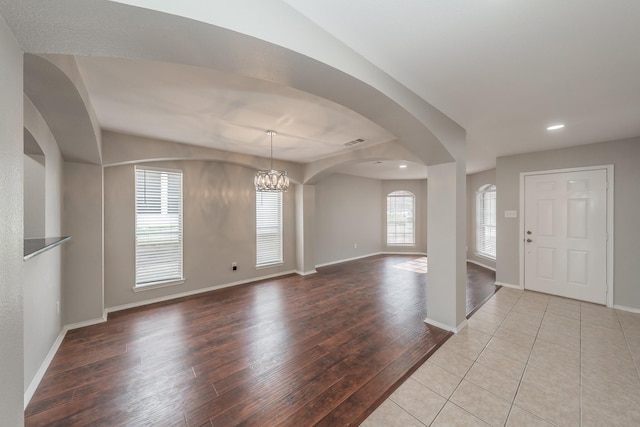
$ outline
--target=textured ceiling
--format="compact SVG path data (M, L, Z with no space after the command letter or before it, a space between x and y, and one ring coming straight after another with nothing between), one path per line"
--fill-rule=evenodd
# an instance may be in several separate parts
M466 129L467 172L474 172L494 167L499 156L640 136L640 24L640 3L636 0L553 1L549 0L407 0L402 2L315 0L272 0L159 2L155 0L133 0L120 2L169 11L197 21L210 23L271 42L318 60L358 78L364 76L380 82L381 77L348 54L355 52ZM372 145L399 136L405 125L379 114L391 104L359 109L352 87L331 97L354 110L373 112L368 119L336 104L288 87L288 83L278 85L191 67L150 62L82 58L78 61L103 128L204 145L218 144L218 148L265 155L264 128L278 127L279 134L274 141L276 157L305 162L341 152L343 142L364 136ZM157 32L158 27L177 22L152 12L131 13L124 20L111 2L94 1L91 7L79 7L85 3L67 0L56 3L0 0L3 15L24 44L52 53L50 39L59 40L56 47L85 49L85 39L65 39L60 31L91 35L100 51L112 52L122 38L103 25L107 15L113 27L126 25L129 53L124 55L156 59L185 44L190 27L180 24L170 32ZM224 49L223 40L195 40L192 49L180 51L183 63L201 64L207 61L196 48ZM145 19L139 23L148 37L138 37L131 22L136 16ZM263 68L270 58L257 57L246 64ZM562 131L548 132L545 127L560 122L567 124ZM318 80L316 85L304 82L307 87L329 92ZM365 162L356 173L368 173L373 166ZM34 19L42 27L41 34L32 33ZM399 166L390 161L388 172ZM414 139L412 150L421 149Z

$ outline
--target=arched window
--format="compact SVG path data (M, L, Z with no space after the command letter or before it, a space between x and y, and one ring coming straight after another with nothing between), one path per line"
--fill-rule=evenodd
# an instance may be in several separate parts
M493 259L496 259L496 185L488 184L479 188L476 194L476 250L477 254Z
M387 195L387 246L411 246L415 245L415 224L414 220L415 214L415 198L414 194L408 191L395 191Z

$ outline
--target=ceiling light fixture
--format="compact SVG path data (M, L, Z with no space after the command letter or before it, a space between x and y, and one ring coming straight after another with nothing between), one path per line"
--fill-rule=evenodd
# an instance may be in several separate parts
M566 126L563 124L557 124L547 127L548 132L549 131L558 130L563 128Z
M269 170L259 170L256 174L254 181L255 187L257 192L284 192L288 191L290 182L286 171L282 170L273 170L273 136L277 135L276 131L272 130L269 130L265 132L270 136L271 144L271 161Z
M398 167L402 169L409 167L405 164L402 164Z

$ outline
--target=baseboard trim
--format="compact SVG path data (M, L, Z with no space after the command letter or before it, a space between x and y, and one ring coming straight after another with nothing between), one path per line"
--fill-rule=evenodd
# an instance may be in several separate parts
M636 308L629 307L620 305L614 305L613 308L619 310L627 312L640 314L640 309Z
M217 290L268 279L272 278L296 273L295 269L288 271L263 276L239 281L202 288L190 291L183 292L155 298L125 304L111 307L105 308L106 313L110 313L152 304L190 296Z
M418 255L427 256L427 253L425 252L404 252L398 251L400 252L389 251L385 251L380 253L380 254L389 255Z
M295 273L301 276L305 276L317 273L317 270L314 269L306 272L304 272L296 270Z
M24 406L23 410L25 410L30 402L45 374L60 346L68 330L66 327L63 327L50 349L48 353L34 377L24 393Z
M375 252L377 253L372 253L364 255L351 258L334 261L333 261L326 263L316 265L316 268L319 268L333 265L342 263L361 259L369 257L384 254L381 252Z
M496 285L519 290L524 290L524 288L520 286L508 283L496 281L495 284Z
M453 327L440 322L434 320L427 317L423 321L428 324L453 333L456 334L463 330L467 325L467 319L464 319L457 327Z
M102 318L98 318L80 322L66 325L65 324L64 329L66 329L66 331L80 328L97 324L106 322L107 320L107 315L106 311L105 311Z
M472 263L487 269L491 270L495 272L497 268L493 267L492 267L472 259L467 259L466 261L470 263Z

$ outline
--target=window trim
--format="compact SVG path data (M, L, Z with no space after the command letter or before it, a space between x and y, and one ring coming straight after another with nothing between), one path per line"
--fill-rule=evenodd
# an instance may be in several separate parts
M185 280L184 275L184 172L179 169L173 169L157 167L151 167L136 165L134 167L134 276L133 280L134 284L133 288L134 292L142 291L182 284ZM167 173L178 174L180 178L180 204L179 208L180 228L180 249L179 253L180 261L180 277L170 277L150 282L138 283L138 210L138 192L137 177L138 171L164 172Z
M475 255L494 261L496 260L496 253L492 254L484 250L487 246L481 236L485 235L483 228L493 228L494 232L493 234L496 235L497 225L497 189L495 184L486 184L479 187L480 188L476 191L475 206L475 240L474 251ZM493 224L485 225L483 218L484 207L486 202L485 198L490 193L494 193L494 213ZM493 242L494 251L497 243L497 237ZM481 242L483 243L481 248Z
M413 192L406 190L395 190L388 193L385 200L386 202L385 210L386 214L385 229L385 243L387 247L416 247L416 197ZM412 241L411 243L389 243L389 199L392 197L410 197L412 203L411 207L412 219L412 229L411 233Z
M256 204L255 213L256 217L255 226L255 238L256 236L255 245L256 251L255 268L260 269L267 268L284 264L284 226L283 222L284 210L284 196L282 192L260 192L256 191ZM279 216L278 230L279 232L279 255L278 260L274 259L261 263L257 262L259 261L258 237L260 233L258 231L259 224L258 223L258 217L259 197L269 197L270 195L274 195L278 197L279 205L277 209Z

